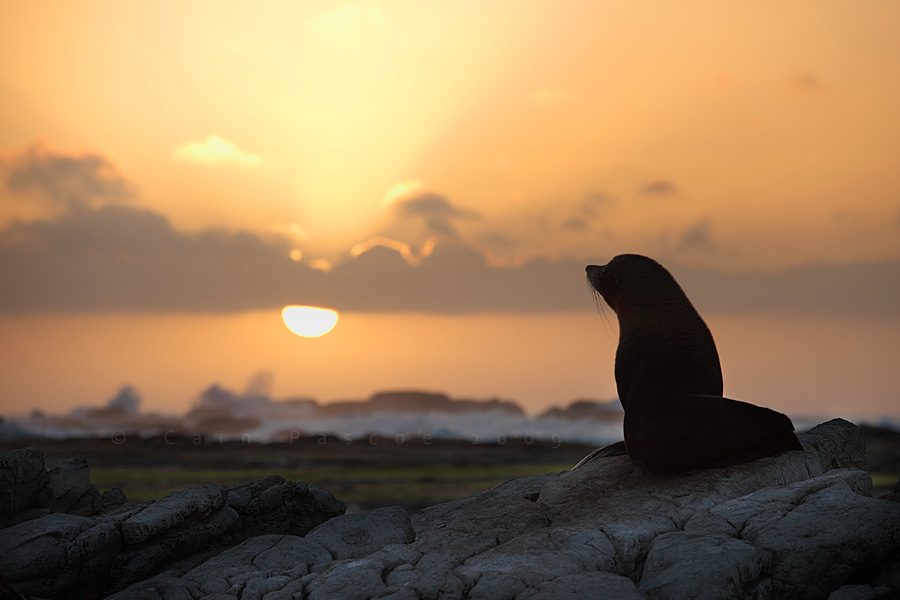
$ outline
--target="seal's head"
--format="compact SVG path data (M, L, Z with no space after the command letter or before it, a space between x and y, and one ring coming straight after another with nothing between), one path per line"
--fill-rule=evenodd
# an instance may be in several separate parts
M682 301L686 299L682 290L671 274L661 265L654 260L644 256L633 254L624 254L614 257L606 266L590 265L586 267L587 278L591 286L621 318L624 311L631 312L656 305L668 298Z

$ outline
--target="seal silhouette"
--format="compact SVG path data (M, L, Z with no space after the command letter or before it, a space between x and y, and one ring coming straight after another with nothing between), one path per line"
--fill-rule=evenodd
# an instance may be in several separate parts
M721 467L801 448L790 419L785 415L770 409L723 397L723 382L718 353L709 329L672 275L655 260L641 255L626 254L617 256L604 266L590 265L585 268L591 286L616 313L620 330L615 362L615 376L618 394L624 409L624 441L596 450L574 467L601 456L628 454L634 462L656 472L679 473L702 468Z

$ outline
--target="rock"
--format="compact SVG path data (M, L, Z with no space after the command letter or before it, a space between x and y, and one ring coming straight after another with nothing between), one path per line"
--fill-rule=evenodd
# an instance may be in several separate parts
M900 548L896 548L885 560L883 560L878 568L872 581L873 585L887 587L893 590L900 590Z
M681 597L698 599L713 598L734 598L742 596L744 582L756 581L763 569L769 563L767 554L746 541L715 533L677 532L660 534L650 544L640 584L640 593L649 598Z
M591 572L582 574L562 576L540 584L518 595L515 600L605 600L609 599L626 600L643 600L644 597L640 595L633 581L625 577L604 572Z
M800 437L805 450L813 450L820 461L823 470L840 468L867 469L865 442L858 427L842 419L833 419L811 429Z
M361 514L345 515L333 518L312 530L305 538L316 542L329 551L335 560L364 557L371 554L389 544L406 544L413 540L415 533L412 528L409 517L404 508L394 506L374 510Z
M61 512L83 516L90 516L101 511L101 501L99 491L90 483L90 473L86 459L81 454L64 461L57 466L47 472L43 486L38 495L38 505L50 508L50 512Z
M16 525L0 531L0 570L21 592L51 597L64 597L76 588L83 593L98 593L104 590L107 584L109 566L123 543L114 523L99 521L93 518L57 513L29 522Z
M157 523L151 524L157 528L154 537L138 543L130 541L125 527L129 522L122 523L123 537L127 545L115 558L109 570L113 589L119 589L136 581L140 581L161 571L176 558L181 558L209 548L220 548L230 541L230 533L239 523L239 517L234 510L226 506L221 506L213 511L199 514L170 529L161 529ZM170 519L161 519L164 523Z
M678 598L880 598L900 596L900 503L871 497L871 479L860 469L866 453L857 428L837 419L800 436L805 449L738 465L672 476L649 473L622 456L598 459L577 470L512 480L477 495L425 509L410 518L398 507L335 517L300 535L255 535L227 549L196 551L198 539L206 546L234 544L242 535L268 530L296 497L314 501L297 516L284 518L284 529L303 528L308 514L342 508L336 499L315 500L326 492L272 478L216 489L196 488L150 506L121 507L111 513L89 518L56 514L0 531L0 567L18 584L63 598L89 580L107 593L125 582L119 569L127 561L132 579L148 568L157 573L114 594L116 599L172 600L186 598L345 599L481 598L527 600L579 598L659 599ZM165 554L187 553L179 562ZM133 568L141 559L150 567Z
M112 488L101 494L101 511L107 512L125 505L127 501L125 494L120 488Z
M103 510L100 494L90 481L90 475L87 463L83 456L79 455L64 461L49 471L45 470L43 453L35 447L0 454L0 526L5 527L52 513L64 513L82 516L92 516Z
M730 467L700 471L675 477L652 474L637 467L625 456L595 461L579 470L510 481L478 495L426 509L412 518L417 540L396 549L386 548L367 557L337 562L308 584L309 597L389 597L412 590L418 597L529 598L579 597L646 598L821 597L853 579L862 567L880 563L900 546L900 512L895 504L871 498L871 483L866 473L858 470L864 459L864 446L854 425L833 420L800 437L808 449Z
M857 584L853 585L844 586L833 592L828 596L828 600L891 600L897 597L894 591L886 586L875 587Z
M45 473L43 452L36 448L26 448L8 452L0 453L0 518L3 527L13 523L16 515L26 509L34 507L37 495L43 483Z
M605 422L622 423L624 412L621 403L618 399L605 402L586 400L578 400L571 402L567 408L552 407L540 414L539 419L563 419L573 421L591 420Z
M896 502L900 502L900 478L895 485L894 490L890 493L885 495L885 498Z
M769 571L775 595L786 597L821 597L850 579L862 565L876 564L890 553L900 543L900 506L887 504L860 493L871 493L871 481L864 472L852 470L837 470L810 481L798 482L770 494L767 489L748 496L747 503L754 503L765 496L766 504L753 511L739 527L740 537L773 556L773 563Z
M362 600L381 597L388 593L388 588L382 578L382 573L389 569L385 563L374 557L368 557L364 559L339 561L333 564L332 568L310 580L304 592L305 596L309 600Z
M162 532L178 526L193 517L204 517L219 509L224 505L227 492L218 486L204 485L181 491L172 492L157 502L150 504L122 523L122 534L126 544L138 544Z
M869 471L875 473L900 473L900 431L892 428L874 426L862 424L860 430L866 442L868 467Z
M87 464L81 456L68 460L46 473L41 452L35 449L4 454L8 482L39 482L28 487L20 485L9 496L8 506L32 506L26 510L9 509L18 520L32 512L37 517L0 530L0 572L22 592L43 597L67 598L76 595L102 595L166 572L164 587L177 597L187 588L173 580L241 540L257 538L260 533L304 533L345 511L345 504L326 491L300 482L288 482L277 476L233 486L201 486L169 494L158 502L127 503L121 490L110 490L101 497L89 482ZM320 546L299 538L301 546L314 548L317 559L332 561L330 553ZM90 517L64 513L44 514L52 508L73 513L86 512ZM277 559L279 553L262 554Z
M293 597L294 592L299 595L302 588L300 581L314 566L332 561L330 553L316 543L298 536L286 535L264 535L249 539L234 547L219 554L180 576L162 575L143 581L109 597L118 600L157 600L177 598L190 598L223 593L226 597L261 598L264 594L268 600Z
M286 482L283 477L274 475L255 481L227 486L227 504L240 515L242 522L241 532L242 538L271 533L286 533L303 536L316 526L335 516L344 514L346 507L344 503L326 490L300 482Z

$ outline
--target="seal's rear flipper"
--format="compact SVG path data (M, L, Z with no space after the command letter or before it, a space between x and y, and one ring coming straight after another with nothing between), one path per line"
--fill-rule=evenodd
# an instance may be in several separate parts
M571 469L572 471L597 458L628 455L624 440L609 445L598 448L591 452Z
M749 403L719 396L692 394L672 394L656 404L642 422L643 429L629 431L627 418L625 430L633 460L652 471L673 474L708 468L724 467L778 454L791 450L804 450L794 432L794 427L789 417L776 411Z

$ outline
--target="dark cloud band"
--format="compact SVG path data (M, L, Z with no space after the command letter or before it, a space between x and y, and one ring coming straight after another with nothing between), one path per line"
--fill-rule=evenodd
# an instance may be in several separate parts
M7 173L7 190L21 194L36 193L64 208L71 208L99 202L107 203L127 201L133 197L134 189L104 157L94 154L75 156L56 153L41 145L34 145L4 166Z
M585 287L583 271L585 262L605 262L609 256L590 260L531 260L516 268L490 267L482 254L455 240L440 244L417 266L411 266L394 250L377 246L325 273L289 259L287 247L249 233L208 230L195 235L176 231L162 215L129 207L107 206L96 209L80 207L57 219L16 224L0 232L0 311L7 313L75 311L165 311L224 312L276 308L289 304L310 304L351 311L412 311L445 313L498 312L530 312L591 310L593 306ZM698 305L710 312L879 315L893 316L900 301L900 261L877 263L802 267L778 273L727 274L667 264Z

